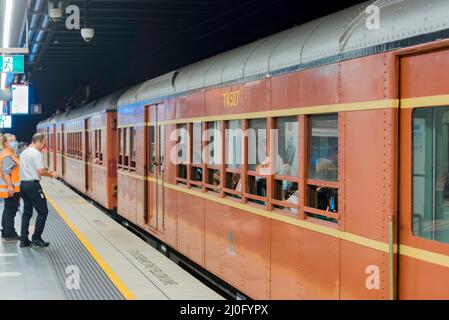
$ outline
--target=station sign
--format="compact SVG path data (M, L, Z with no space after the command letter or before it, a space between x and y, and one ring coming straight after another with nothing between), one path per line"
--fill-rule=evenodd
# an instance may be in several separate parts
M11 114L14 115L24 115L28 114L29 110L29 87L25 85L13 85L12 88L12 95Z
M14 56L0 56L0 72L9 73L24 73L24 56L22 55L16 55Z
M42 113L42 105L40 104L31 104L30 107L30 114L35 115L41 115Z
M12 127L12 119L11 115L1 115L0 118L0 129L11 129Z

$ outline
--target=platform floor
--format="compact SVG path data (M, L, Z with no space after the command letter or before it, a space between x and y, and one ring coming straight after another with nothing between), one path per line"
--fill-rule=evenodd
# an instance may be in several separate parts
M20 248L18 243L0 242L0 300L120 300L124 299L155 300L219 300L223 298L155 249L60 182L52 180L44 179L42 184L48 199L50 213L43 238L51 243L50 248ZM20 230L20 211L16 219L16 229Z

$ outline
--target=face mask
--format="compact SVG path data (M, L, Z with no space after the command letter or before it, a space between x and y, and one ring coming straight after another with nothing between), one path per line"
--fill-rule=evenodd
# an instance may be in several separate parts
M11 149L16 151L18 149L19 143L16 141L10 143L10 147Z

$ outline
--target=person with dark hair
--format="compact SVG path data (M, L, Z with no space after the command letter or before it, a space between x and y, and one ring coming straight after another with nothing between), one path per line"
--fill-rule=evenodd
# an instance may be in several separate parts
M21 196L24 202L24 209L22 218L21 233L21 239L20 248L32 246L41 247L48 247L50 243L43 241L42 236L48 214L48 209L47 202L40 183L41 177L45 177L58 178L57 173L47 170L43 164L41 151L46 147L46 139L45 135L38 133L33 136L31 145L21 154L20 160ZM38 213L32 241L29 240L29 223L33 213L33 207Z
M17 156L18 154L19 158L21 154L28 146L28 144L24 142L20 142L18 146Z

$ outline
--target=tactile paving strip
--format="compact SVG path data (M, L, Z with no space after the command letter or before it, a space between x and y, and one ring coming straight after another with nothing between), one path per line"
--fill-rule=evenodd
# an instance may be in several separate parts
M49 213L46 226L43 237L46 241L50 242L50 247L42 250L46 250L47 255L52 266L68 300L124 300L123 296L110 280L105 273L79 240L69 227L58 214L52 206L48 203Z

